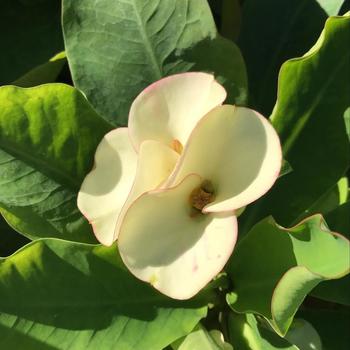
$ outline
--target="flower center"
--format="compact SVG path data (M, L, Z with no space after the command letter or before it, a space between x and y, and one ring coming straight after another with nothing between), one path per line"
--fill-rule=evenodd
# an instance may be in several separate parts
M171 144L171 148L174 149L177 153L181 155L181 154L183 150L183 146L181 142L179 140L175 139L174 139Z
M205 180L199 187L194 189L191 193L189 199L192 208L196 209L200 211L208 204L214 201L215 196L214 193L214 189L211 182L207 180Z

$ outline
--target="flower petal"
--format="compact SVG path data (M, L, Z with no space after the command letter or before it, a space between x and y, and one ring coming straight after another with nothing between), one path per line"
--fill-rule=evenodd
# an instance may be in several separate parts
M211 181L215 194L215 200L204 207L203 212L218 212L235 210L245 206L260 197L269 190L277 178L281 167L282 153L278 135L268 120L256 112L248 108L225 105L216 108L210 112L201 120L193 131L174 172L170 177L167 185L173 185L180 182L187 174L196 173L206 180Z
M237 233L237 224L236 217L232 215L214 214L203 215L199 212L195 216L189 201L191 191L200 185L202 180L198 175L192 174L177 186L170 189L153 191L142 195L131 205L126 214L122 224L118 242L119 249L122 259L131 272L140 279L150 283L161 292L175 299L187 299L193 296L211 280L215 275L221 271L231 254L236 241Z
M179 154L167 146L160 142L151 140L147 140L141 144L134 183L126 201L120 214L118 220L115 231L115 235L114 240L118 238L121 223L126 212L132 202L143 193L157 188L160 184L166 180L173 170L177 161L179 158Z
M127 128L120 128L112 131L105 135L97 148L95 156L95 165L91 172L85 177L78 195L77 205L80 210L89 221L93 228L95 235L99 242L105 245L111 245L114 240L114 232L119 213L131 189L135 174L137 161L137 155L130 142Z
M167 77L154 83L144 90L134 101L131 107L129 118L129 122L130 136L135 149L138 150L142 141L149 139L161 141L170 146L175 139L185 146L188 137L196 124L206 113L223 102L226 97L226 91L221 85L217 83L212 75L206 73L194 72L188 72Z

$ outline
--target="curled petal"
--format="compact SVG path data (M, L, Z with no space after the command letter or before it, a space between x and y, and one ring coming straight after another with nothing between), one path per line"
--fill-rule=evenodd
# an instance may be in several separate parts
M140 148L136 172L135 179L131 190L119 216L115 230L115 239L117 239L122 221L127 210L132 202L143 193L155 189L165 181L173 170L179 157L179 154L169 147L160 142L151 140L147 140L142 143Z
M198 175L192 174L174 188L153 191L141 195L129 208L122 223L118 243L120 254L128 269L138 278L151 284L164 294L176 299L187 299L193 296L221 271L231 254L236 241L237 233L237 224L236 217L232 215L214 214L204 215L191 207L189 200L191 192L201 184L202 180Z
M175 140L184 146L192 130L199 120L209 111L223 102L226 97L226 91L221 85L217 83L212 75L206 73L196 72L188 72L167 77L154 83L144 90L134 101L131 107L129 118L130 137L135 148L137 151L143 141L149 139L160 141L171 147Z
M96 151L94 169L85 177L78 195L78 207L91 224L97 240L103 244L108 246L112 244L114 240L114 231L119 214L124 203L131 189L135 175L137 160L137 155L130 142L127 128L120 128L110 132L104 136Z
M282 158L281 148L278 135L268 120L253 110L246 108L227 105L223 105L211 110L198 124L192 133L175 170L168 180L167 186L179 183L187 174L196 173L212 183L215 199L204 207L203 212L219 212L236 210L256 200L269 190L279 175Z

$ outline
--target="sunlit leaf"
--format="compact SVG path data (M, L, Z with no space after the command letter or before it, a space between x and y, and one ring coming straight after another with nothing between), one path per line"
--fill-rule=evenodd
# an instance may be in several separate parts
M288 350L301 350L293 345L268 328L261 325L253 314L247 313L245 314L229 314L228 321L228 329L231 341L235 348L241 350L275 350L279 349Z
M285 226L293 225L305 217L311 214L310 207L324 194L331 189L344 174L350 162L350 149L345 127L343 113L350 104L350 87L349 83L350 69L350 46L345 44L349 40L350 30L350 16L331 18L327 20L325 29L316 45L303 57L287 61L282 67L279 76L279 86L278 99L271 119L281 138L283 149L284 157L291 165L293 172L279 179L271 191L254 205L249 207L242 216L241 229L245 231L260 219L269 215L273 215L277 222Z
M344 0L290 0L286 1L276 0L245 0L242 9L242 26L238 43L241 49L247 65L249 84L250 105L256 108L264 114L269 115L276 101L278 73L283 63L288 59L303 55L317 39L328 16L337 15Z
M332 302L350 306L350 275L348 275L343 278L338 280L327 281L323 283L318 286L312 291L312 295L318 298ZM326 220L328 225L332 230L340 233L350 239L350 201L339 206L335 209L326 215ZM350 254L349 257L350 260Z
M73 350L84 349L160 350L177 339L189 333L202 317L206 315L206 302L204 298L199 298L186 302L175 301L165 297L150 287L134 278L124 267L118 255L116 247L107 248L100 246L72 243L55 239L43 239L32 243L13 255L0 261L0 349L69 349Z
M208 331L200 324L198 324L191 333L172 344L172 349L175 350L233 350L232 346L224 341L222 334L216 330Z
M264 316L279 334L285 335L298 308L307 294L319 283L326 280L341 278L350 272L350 243L346 238L328 230L322 216L316 215L307 219L294 227L286 229L279 226L269 217L256 225L239 243L229 263L227 271L234 284L233 292L229 294L227 299L232 308L238 312L253 312Z
M85 175L92 167L93 157L97 145L103 136L111 127L94 111L80 92L70 86L61 84L48 84L37 87L26 89L10 86L0 88L0 210L10 224L17 230L31 239L41 237L56 237L87 242L95 242L92 231L76 207L76 196Z

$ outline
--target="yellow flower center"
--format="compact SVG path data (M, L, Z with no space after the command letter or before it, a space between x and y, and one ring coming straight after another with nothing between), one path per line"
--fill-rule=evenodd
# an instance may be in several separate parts
M175 139L174 139L171 144L171 148L174 149L177 153L181 155L181 154L183 150L183 146L181 142L179 140Z

